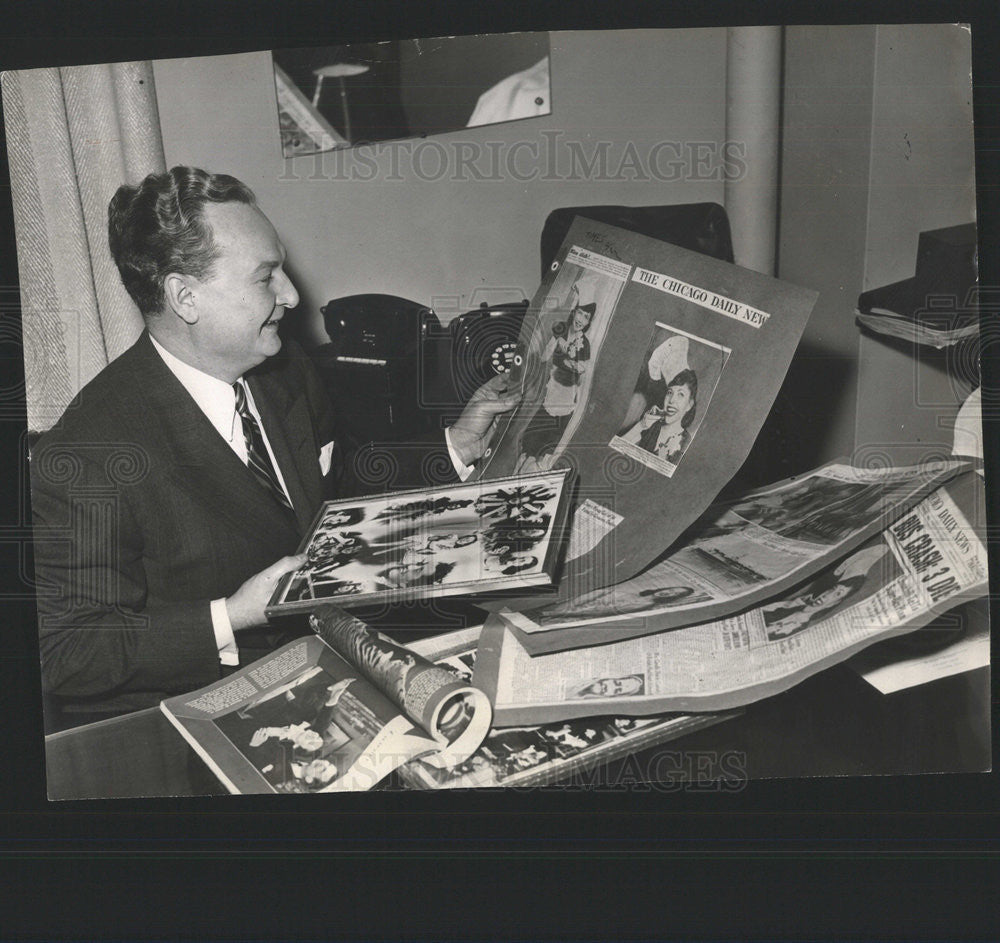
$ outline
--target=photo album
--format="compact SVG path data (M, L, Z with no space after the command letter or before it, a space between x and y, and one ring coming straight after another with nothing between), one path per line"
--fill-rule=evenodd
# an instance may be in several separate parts
M570 470L560 469L518 478L399 492L372 497L325 502L298 551L308 555L304 566L280 579L266 611L269 618L312 609L323 601L352 606L381 602L489 592L552 585L558 562L568 507Z

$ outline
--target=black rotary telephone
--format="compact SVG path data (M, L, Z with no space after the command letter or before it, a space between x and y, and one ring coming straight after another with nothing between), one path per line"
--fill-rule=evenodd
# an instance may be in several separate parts
M521 327L529 302L524 300L517 303L488 306L485 302L477 309L454 318L449 325L451 337L451 377L457 404L464 404L481 385L499 374L513 372L516 378L523 363L523 353L519 344Z

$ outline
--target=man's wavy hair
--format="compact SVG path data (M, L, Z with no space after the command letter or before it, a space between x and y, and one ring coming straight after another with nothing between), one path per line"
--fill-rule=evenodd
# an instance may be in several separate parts
M238 202L255 205L255 196L247 186L232 176L208 173L198 168L177 166L166 172L150 174L138 186L122 185L110 202L108 212L109 246L124 285L144 317L159 313L164 307L164 278L172 272L203 278L210 273L219 253L210 227L204 219L204 208L207 203Z

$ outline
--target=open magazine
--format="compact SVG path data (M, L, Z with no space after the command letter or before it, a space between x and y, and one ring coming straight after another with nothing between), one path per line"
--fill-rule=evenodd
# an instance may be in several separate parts
M740 711L691 714L667 713L652 717L599 716L572 723L483 732L491 712L482 692L469 696L481 625L415 641L403 649L327 608L317 619L316 628L335 648L336 652L318 637L301 639L208 688L163 703L164 713L232 793L323 792L370 788L395 767L401 784L418 790L539 785L563 779L614 759L738 716ZM402 717L391 678L392 664L412 658L415 664L404 677L410 705L404 714L409 718L426 690L441 683L432 700L427 698L418 724ZM372 646L364 673L357 670L360 650ZM371 667L391 653L382 672ZM473 719L455 736L471 712ZM448 705L454 697L459 710Z
M161 702L161 710L232 793L300 793L368 790L403 763L420 755L430 767L456 766L473 754L490 729L491 711L487 697L453 670L434 664L329 604L318 608L309 620L316 635L294 641L270 655L201 690Z
M560 602L629 578L652 562L700 515L742 465L775 398L816 299L816 293L719 260L577 216L525 316L512 378L521 387L522 403L511 417L501 421L492 455L476 473L486 480L556 467L572 467L580 478L566 560L556 597Z
M810 472L712 507L680 539L662 560L628 581L532 611L503 613L521 644L532 654L605 643L718 619L770 599L807 578L879 532L939 486L974 465L969 460L951 459L904 467L860 468L835 461Z
M878 535L801 585L756 608L722 620L600 646L531 656L499 615L491 616L483 630L474 682L491 696L496 726L547 723L590 715L602 710L641 716L666 711L725 710L777 693L885 638L919 629L952 607L988 593L983 482L975 472L967 472L935 491Z

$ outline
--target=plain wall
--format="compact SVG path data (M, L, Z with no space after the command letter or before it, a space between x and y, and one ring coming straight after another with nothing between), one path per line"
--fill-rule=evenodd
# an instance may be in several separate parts
M434 306L443 321L484 301L491 304L531 297L540 282L539 238L548 211L560 206L605 203L643 205L724 200L721 170L710 161L671 170L672 150L660 150L660 176L676 175L678 180L660 180L646 168L650 149L660 142L704 143L717 150L725 135L725 30L563 32L551 33L552 115L437 136L379 153L370 148L288 159L281 157L270 53L157 61L154 70L167 165L186 163L233 174L249 184L281 234L301 298L299 310L307 343L325 340L318 308L328 300L361 292L384 292ZM573 179L539 179L571 175L570 141L587 157L607 141L608 173L577 173ZM461 170L453 159L456 147L480 148L479 172L492 176L488 144L501 156L498 179L474 180L471 168ZM625 179L612 179L631 143L640 159L639 169L620 168ZM442 152L451 167L436 180ZM410 158L419 158L423 172L414 174Z
M818 290L819 296L797 352L756 451L761 463L786 477L850 453L854 449L858 337L853 314L863 284L869 175L875 26L790 27L785 30L777 277Z
M778 277L819 290L819 299L778 398L742 477L747 484L798 472L844 455L862 464L909 463L950 450L954 415L961 397L968 392L969 367L951 354L862 333L854 320L860 292L914 275L919 232L974 220L975 206L969 32L961 26L933 24L896 26L790 27L785 30Z
M970 65L971 39L967 28L957 25L877 26L873 107L870 196L866 237L865 290L914 276L919 232L975 221L974 143ZM864 333L860 341L857 429L857 448L895 462L913 462L951 449L954 420L960 401L970 390L971 368L953 348L941 352Z

